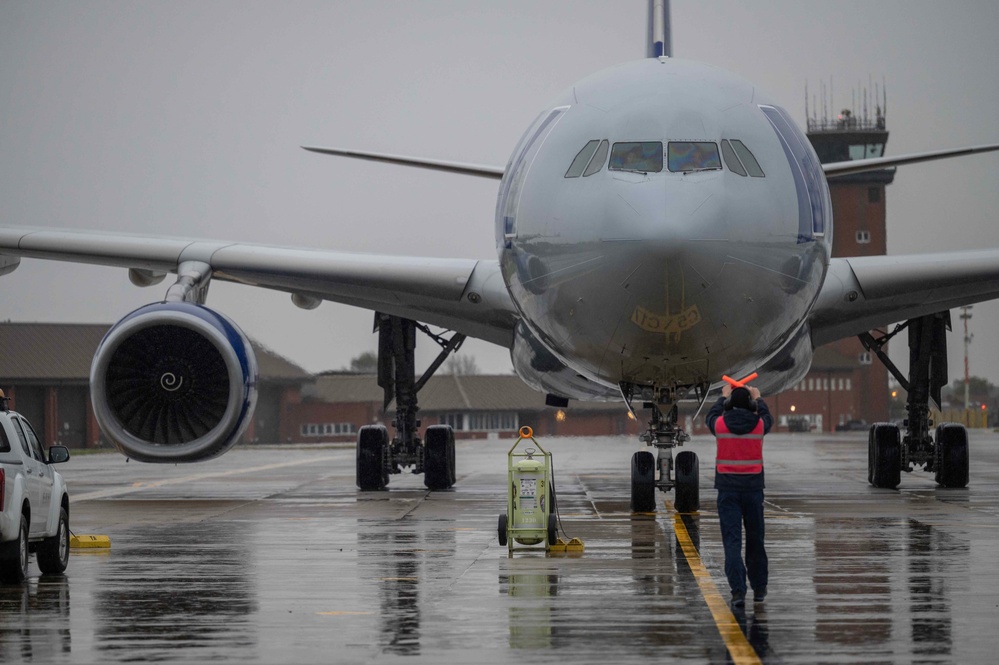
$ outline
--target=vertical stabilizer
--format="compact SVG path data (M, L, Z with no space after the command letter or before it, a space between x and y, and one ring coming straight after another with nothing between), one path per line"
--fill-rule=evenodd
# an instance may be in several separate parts
M672 57L672 50L670 22L670 13L669 0L649 0L647 47L646 56L654 58L663 56Z

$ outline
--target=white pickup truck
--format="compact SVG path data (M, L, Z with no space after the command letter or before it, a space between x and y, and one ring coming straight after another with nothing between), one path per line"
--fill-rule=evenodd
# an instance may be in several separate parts
M39 440L27 420L17 413L7 410L7 400L0 390L0 583L20 583L27 577L29 552L35 552L38 566L42 573L64 573L69 557L69 505L68 492L62 475L52 469L52 464L69 460L69 450L62 446L50 446L47 458Z

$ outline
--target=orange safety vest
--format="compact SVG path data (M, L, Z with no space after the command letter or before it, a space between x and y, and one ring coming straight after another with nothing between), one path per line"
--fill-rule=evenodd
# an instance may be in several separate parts
M744 434L732 434L722 416L715 420L715 429L717 444L716 469L718 473L729 474L760 474L763 470L763 450L764 426L762 418L750 433Z

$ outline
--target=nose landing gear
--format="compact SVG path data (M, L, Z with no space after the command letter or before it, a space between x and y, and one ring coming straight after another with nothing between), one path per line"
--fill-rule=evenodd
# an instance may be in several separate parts
M648 430L640 437L645 443L658 449L657 458L649 451L639 451L633 455L631 467L631 507L634 512L656 512L655 490L666 492L675 488L674 506L678 512L692 512L699 509L699 465L696 453L689 451L679 452L674 463L672 449L682 445L691 437L678 426L678 409L672 391L662 392L656 388L653 401L646 403L646 407L651 407L652 415ZM626 401L631 409L631 391L625 391ZM660 406L664 401L668 408L665 414Z

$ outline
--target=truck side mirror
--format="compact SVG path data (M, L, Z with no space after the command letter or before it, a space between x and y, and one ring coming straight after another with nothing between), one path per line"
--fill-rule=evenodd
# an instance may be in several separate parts
M57 446L51 446L48 451L49 455L48 464L62 463L68 461L70 457L69 449L64 446Z

